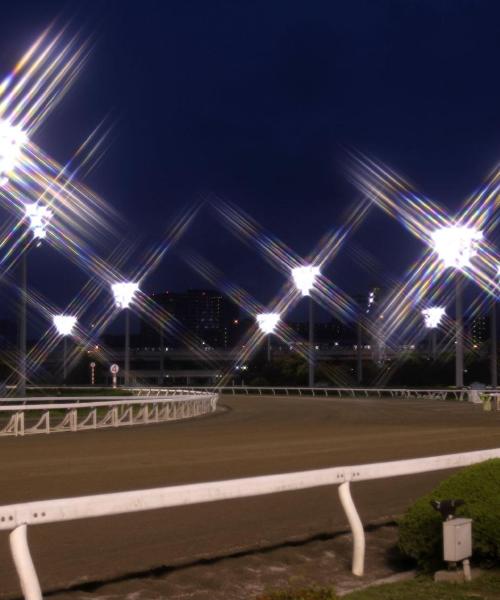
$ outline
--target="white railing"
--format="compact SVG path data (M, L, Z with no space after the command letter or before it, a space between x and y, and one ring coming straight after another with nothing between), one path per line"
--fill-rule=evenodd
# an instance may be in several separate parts
M9 400L3 399L0 408L0 436L22 436L36 434L94 429L149 424L191 418L216 411L218 394L196 391L189 393L176 391L151 397L142 398L137 395L116 397L112 400L106 396L72 398L70 402L67 398L29 398Z
M185 389L239 395L290 395L346 398L347 397L364 397L422 399L450 400L461 401L468 400L470 394L476 390L462 389L449 389L445 388L439 389L397 388L358 388L318 387L312 388L305 386L301 387L259 386L191 386ZM162 387L146 387L141 389L143 395L154 394L159 390L166 392L170 388Z
M500 448L487 450L380 463L338 467L291 473L167 487L117 493L23 503L0 506L0 530L10 530L10 548L25 600L43 600L37 573L30 554L27 536L27 526L130 513L150 510L294 491L338 484L340 500L346 514L353 536L352 572L359 577L364 574L365 548L365 539L363 526L352 499L350 488L351 482L379 479L462 467L494 458L500 458Z

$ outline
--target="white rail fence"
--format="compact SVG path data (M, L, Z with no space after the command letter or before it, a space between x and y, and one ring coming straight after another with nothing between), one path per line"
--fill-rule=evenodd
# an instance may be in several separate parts
M362 397L393 398L446 400L465 401L469 400L471 395L478 394L479 390L456 389L380 388L354 388L320 387L315 388L305 387L251 386L191 386L189 390L195 390L237 395L273 395L327 397L349 398ZM133 390L143 396L154 395L160 391L164 392L170 389L163 387L144 387Z
M11 531L9 538L11 552L25 600L42 600L42 594L36 570L30 554L27 535L27 526L137 512L165 508L302 490L323 486L338 485L340 500L346 514L353 536L352 572L358 576L363 576L365 557L365 538L363 526L353 501L350 488L351 482L373 480L462 467L494 458L500 458L500 448L494 449L398 461L339 467L291 473L167 487L135 491L22 503L0 506L0 530Z
M19 399L3 400L0 406L0 436L17 436L70 431L75 432L84 430L149 424L196 417L213 412L217 409L218 394L196 391L187 393L175 390L161 393L154 397L140 398L136 396L123 396L110 400L109 396L83 397L70 399L64 398L26 398L20 404Z

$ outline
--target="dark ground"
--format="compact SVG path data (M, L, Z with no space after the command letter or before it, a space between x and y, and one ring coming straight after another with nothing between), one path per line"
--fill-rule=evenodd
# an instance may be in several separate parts
M0 503L127 490L351 464L425 456L500 446L500 413L483 413L481 407L453 402L410 400L231 397L223 396L221 402L228 410L219 414L195 420L142 427L0 439ZM165 576L177 585L175 596L170 586L169 597L192 599L246 597L223 589L224 581L242 580L238 568L252 575L252 564L230 562L232 556L243 552L263 570L262 554L253 551L273 548L278 554L278 571L271 569L260 587L278 580L280 553L291 554L285 542L303 541L298 551L324 571L329 557L346 572L349 561L349 543L345 542L346 551L339 554L333 534L346 530L346 522L334 488L320 488L312 490L99 519L31 527L29 534L31 547L45 592L90 582L105 582L110 585L96 589L92 597L163 598L160 579ZM353 495L365 524L390 520L447 474L443 472L354 484ZM0 598L20 595L8 551L7 534L0 534ZM158 571L159 578L148 578L151 569L196 563L202 558L227 557L215 564L224 567L208 587L200 573L210 574L202 564L169 573ZM54 599L87 597L91 589L56 595ZM119 577L136 573L138 579L112 583ZM227 565L234 564L233 577L229 576ZM247 587L247 598L259 591ZM322 559L313 550L320 543ZM310 568L300 570L312 577Z

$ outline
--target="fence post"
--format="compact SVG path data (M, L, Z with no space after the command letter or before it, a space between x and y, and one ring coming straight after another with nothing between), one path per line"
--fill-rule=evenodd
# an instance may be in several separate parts
M43 600L39 582L29 549L27 537L27 526L24 524L15 528L9 535L9 542L12 556L23 594L25 600Z
M350 491L350 482L345 480L339 487L339 497L350 526L353 538L353 548L352 573L357 576L363 576L364 572L365 548L365 535L362 523L353 501Z

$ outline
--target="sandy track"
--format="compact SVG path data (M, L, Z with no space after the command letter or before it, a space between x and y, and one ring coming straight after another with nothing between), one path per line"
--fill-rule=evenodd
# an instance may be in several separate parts
M0 504L38 499L99 493L266 474L496 447L500 445L500 413L483 413L478 407L450 402L410 400L226 397L221 400L228 410L218 415L190 421L123 429L0 439ZM126 573L145 572L155 567L188 563L202 557L226 556L246 549L276 545L286 540L301 539L345 529L346 524L334 489L322 488L314 490L123 516L30 528L30 543L45 591L86 581L109 580ZM356 484L352 489L365 523L397 514L444 475L439 473ZM8 597L20 594L8 553L7 535L0 535L0 596Z

